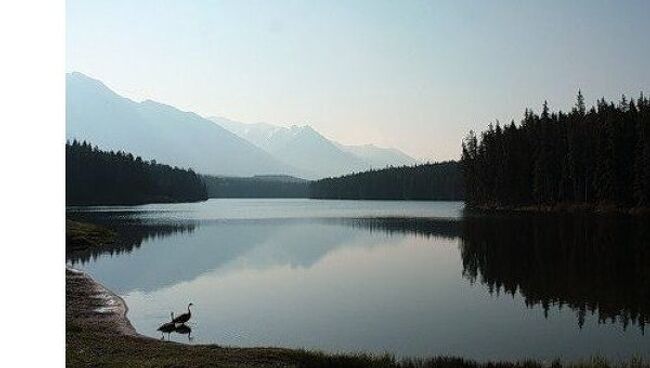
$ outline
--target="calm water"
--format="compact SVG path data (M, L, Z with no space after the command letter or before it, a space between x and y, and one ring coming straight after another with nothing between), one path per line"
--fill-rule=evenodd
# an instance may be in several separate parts
M650 357L650 337L643 331L650 320L650 238L647 222L628 218L536 216L495 217L463 215L461 202L412 202L219 199L202 203L68 209L70 217L105 224L121 233L117 244L69 258L67 263L86 271L125 299L129 307L128 317L140 333L160 337L155 328L169 319L169 311L182 312L190 301L194 303L190 335L171 334L171 340L193 343L216 343L221 345L305 347L328 351L391 352L399 356L457 355L478 359L554 358L575 359L598 354L617 359L638 355Z

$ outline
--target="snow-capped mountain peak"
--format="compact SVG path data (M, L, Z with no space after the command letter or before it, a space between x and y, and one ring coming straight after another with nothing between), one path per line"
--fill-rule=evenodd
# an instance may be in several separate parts
M283 127L266 123L245 124L228 119L210 116L210 120L220 125L268 152L278 159L290 165L313 173L314 177L334 176L375 168L380 168L391 165L396 166L416 164L416 160L398 150L390 148L381 148L371 144L356 146L349 146L340 144L325 137L308 124L292 124Z

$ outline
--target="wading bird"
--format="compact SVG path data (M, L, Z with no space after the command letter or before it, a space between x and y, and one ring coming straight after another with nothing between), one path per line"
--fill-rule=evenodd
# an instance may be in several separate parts
M188 310L188 312L180 315L172 320L172 322L177 323L183 324L187 322L191 317L191 314L190 307L194 305L191 303L189 303L187 308Z
M171 322L168 322L161 325L157 330L164 334L164 333L168 333L168 334L174 331L176 326L176 324L174 321L174 314L175 313L171 312Z

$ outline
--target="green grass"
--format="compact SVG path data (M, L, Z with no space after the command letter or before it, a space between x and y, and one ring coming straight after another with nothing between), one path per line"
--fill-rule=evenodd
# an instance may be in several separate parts
M116 235L113 231L94 224L79 222L70 220L66 220L66 252L70 252L82 250L94 247L112 242Z

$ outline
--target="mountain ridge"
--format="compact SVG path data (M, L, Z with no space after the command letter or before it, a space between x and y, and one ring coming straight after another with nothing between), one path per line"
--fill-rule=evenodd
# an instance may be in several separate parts
M173 106L150 100L139 102L133 101L114 92L102 82L78 72L66 74L66 138L71 139L86 140L103 149L126 151L147 159L153 159L171 165L190 168L203 174L222 175L284 174L288 175L303 176L302 172L278 160L249 142L193 112L181 111Z
M222 176L286 175L310 179L338 176L370 169L414 164L418 161L396 149L378 147L371 144L355 146L341 144L324 136L308 124L285 127L267 123L248 124L221 117L203 117L191 111L183 111L172 105L149 99L138 102L120 95L111 89L103 82L78 72L66 73L66 138L88 141L104 150L119 150L129 152L146 160L155 160L169 165L190 168L202 174Z
M311 169L318 172L317 177L329 177L342 175L357 171L395 166L412 165L419 162L396 148L383 148L372 144L358 145L344 145L333 140L326 138L309 124L301 125L280 126L267 123L244 123L221 117L211 116L205 118L218 124L270 153L279 159L292 165L307 170Z

